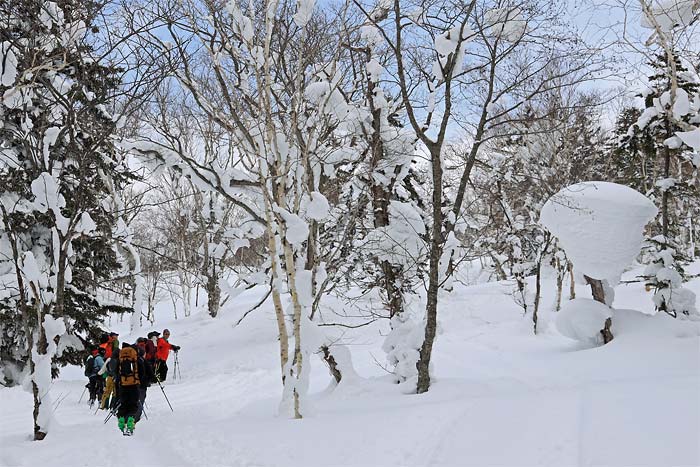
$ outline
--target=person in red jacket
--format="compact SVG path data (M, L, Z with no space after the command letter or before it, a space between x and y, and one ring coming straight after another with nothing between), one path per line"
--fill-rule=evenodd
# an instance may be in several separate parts
M168 368L166 363L169 356L170 350L178 352L180 348L179 346L171 344L168 340L170 336L170 333L168 329L164 329L162 335L163 337L158 338L156 350L156 365L155 370L156 378L161 382L166 380Z

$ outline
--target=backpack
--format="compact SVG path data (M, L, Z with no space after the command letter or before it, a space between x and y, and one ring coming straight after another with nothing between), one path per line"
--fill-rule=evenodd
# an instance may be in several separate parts
M140 384L138 369L137 351L131 347L127 347L122 349L121 349L119 357L119 368L120 384L123 386L131 386Z
M84 365L85 366L84 375L88 377L92 375L94 364L94 357L93 355L89 355L85 360Z

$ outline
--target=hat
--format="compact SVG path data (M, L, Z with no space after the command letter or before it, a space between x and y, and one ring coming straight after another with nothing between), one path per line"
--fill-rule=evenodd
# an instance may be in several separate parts
M144 337L141 337L137 338L137 343L145 342L148 340Z
M152 331L148 333L148 338L152 338L154 336L159 336L160 334L160 332L156 331Z
M115 332L110 332L109 335L112 336L118 336L119 334Z

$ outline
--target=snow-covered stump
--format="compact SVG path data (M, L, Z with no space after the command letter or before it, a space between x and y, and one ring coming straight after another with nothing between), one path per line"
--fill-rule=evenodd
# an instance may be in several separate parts
M591 287L593 299L611 309L614 297L613 288L624 270L638 255L643 242L643 230L647 223L655 217L658 211L652 202L640 193L626 186L605 182L582 182L565 188L548 200L542 208L540 220L541 224L556 236L575 269ZM613 340L612 325L612 314L608 316L600 315L599 332L604 344ZM560 330L568 328L562 321L573 314L570 306L564 308L570 311L561 315L556 324ZM576 307L576 312L589 311L590 307Z
M601 323L606 323L612 319L612 309L606 305L595 300L580 298L576 298L565 303L558 314L555 321L557 329L561 334L574 340L593 346L598 345L600 342L607 343L601 329Z

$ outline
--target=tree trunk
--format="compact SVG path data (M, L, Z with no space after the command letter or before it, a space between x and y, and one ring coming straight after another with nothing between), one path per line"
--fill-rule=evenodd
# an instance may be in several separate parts
M320 350L322 351L323 355L323 359L328 366L331 374L337 383L340 383L342 379L342 374L340 370L337 366L337 362L333 356L330 352L328 345L323 345Z
M518 273L514 274L517 286L518 292L520 296L521 304L522 309L523 307L523 317L527 314L528 310L527 295L527 285L526 278L523 271Z
M389 312L389 317L391 318L403 312L403 308L404 302L402 293L399 287L396 286L400 272L388 261L382 261L382 267L384 278L384 286L387 297L387 305Z
M593 279L586 275L584 275L585 280L591 287L592 295L594 300L607 305L605 298L605 292L604 287L601 280L597 279Z
M556 279L557 288L555 308L556 311L560 311L561 307L562 296L563 288L564 274L565 272L562 266L560 258L556 258L556 262L557 280Z
M665 238L668 239L669 229L668 230L669 220L669 211L668 207L670 194L668 189L664 189L662 193L662 233ZM670 173L670 149L666 146L664 146L664 178L668 178Z
M184 316L188 318L191 314L191 297L192 287L188 277L184 276L186 281L181 287L183 290L183 298Z
M420 350L420 356L416 365L418 370L417 393L424 393L428 391L430 384L430 378L429 369L433 343L436 335L439 282L439 264L445 239L443 237L442 188L442 181L443 177L439 146L430 147L432 164L433 192L432 197L433 213L432 231L430 237L429 278L429 284L427 296L425 334L423 343Z
M302 347L301 325L302 313L302 307L299 301L298 290L296 286L296 271L292 246L284 239L283 244L288 286L292 301L293 311L293 324L294 352L292 366L295 380L295 386L293 394L294 400L294 419L303 419L300 404L300 395L298 390L296 384L303 376L302 372L304 363Z
M695 234L694 230L695 228L692 215L689 212L688 218L689 240L689 257L690 261L695 260L696 256L696 251Z
M41 403L41 400L38 387L32 379L32 389L34 405L33 415L34 423L34 440L42 440L46 437L47 433L41 429L41 428L38 424L39 411ZM34 371L34 366L32 363L30 367L32 372Z
M33 376L36 368L32 354L34 349L34 334L32 331L29 301L26 290L23 273L20 267L21 262L19 250L17 246L17 240L12 233L12 229L8 228L8 223L7 214L0 203L0 209L3 214L3 218L12 250L13 260L18 287L19 299L19 309L21 313L24 330L26 338L27 347L30 353L28 361L29 365L29 373L32 377L31 381L33 398L33 404L34 440L43 440L47 433L37 424L41 402L39 391ZM36 344L38 353L43 349L43 353L46 354L48 347L46 336L40 309L37 309L39 328L39 333L38 340Z
M374 99L377 84L369 79L367 91L367 96L372 114L372 125L373 129L371 145L371 155L369 181L371 185L374 224L375 228L385 227L389 225L389 206L391 195L390 188L376 182L372 177L372 173L386 157L381 132L382 121L381 108L375 108ZM388 309L390 318L403 312L404 301L400 288L396 286L401 271L387 260L382 260L381 265L383 279L382 283L386 297L385 305ZM372 56L368 52L368 57Z
M34 405L33 415L34 425L34 440L43 440L47 434L46 427L41 427L39 424L40 407L42 403L43 394L39 394L39 386L36 384L35 367L33 360L33 356L30 356L30 368L32 375L32 389ZM38 330L39 334L36 346L37 354L40 356L46 355L48 350L48 343L43 323L44 322L43 317L44 313L40 309L41 305L37 304L38 324Z
M569 260L568 265L568 269L570 277L570 279L569 300L572 300L576 298L575 289L575 281L573 267L573 265Z
M612 324L611 318L607 318L605 322L604 327L600 332L602 336L604 344L606 344L612 341L614 337L611 330Z
M265 202L266 232L268 239L268 247L271 260L271 269L272 279L271 292L275 313L278 330L278 334L280 349L280 354L281 376L283 385L285 385L286 379L286 368L289 358L289 346L287 329L281 297L281 292L278 287L279 283L281 270L279 262L279 258L277 250L275 226L273 223L272 207L268 196L263 196Z
M538 314L541 292L541 259L537 262L536 271L536 288L534 301L533 314L533 326L534 334L537 334Z
M598 279L594 279L584 275L585 280L591 287L593 299L608 306L605 299L605 290L602 281ZM604 344L606 344L613 340L614 337L611 330L612 324L611 318L607 318L602 329L600 331Z
M437 240L431 239L431 249L429 269L429 285L427 297L426 312L426 321L424 341L420 350L420 357L417 363L418 374L417 391L420 394L428 391L430 384L430 379L429 368L433 344L436 333L438 296L439 286L439 273L440 245Z
M214 270L208 273L207 278L207 284L206 288L208 296L207 301L208 311L211 317L214 318L217 316L219 310L220 304L221 291L218 282L218 278Z
M506 280L508 276L504 270L500 262L492 255L491 256L491 257L493 261L493 265L497 275L498 279L502 281Z

